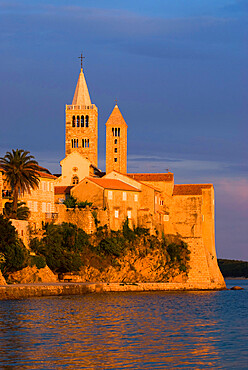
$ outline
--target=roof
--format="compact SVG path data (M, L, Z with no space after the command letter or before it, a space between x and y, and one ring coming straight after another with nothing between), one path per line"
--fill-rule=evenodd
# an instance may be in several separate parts
M88 89L83 71L83 69L81 69L76 87L72 103L72 105L84 105L88 106L91 105L91 101Z
M138 181L169 181L167 182L173 181L174 177L173 173L167 172L169 173L128 173L127 176L134 179Z
M202 195L202 189L209 189L213 187L213 185L211 184L182 184L178 185L175 185L174 188L173 192L173 196L178 195Z
M38 170L36 172L38 173L39 177L52 179L56 179L57 177L51 174L49 170L45 168L38 165ZM3 173L5 172L0 166L0 171L4 172Z
M62 194L68 194L70 193L70 189L74 186L56 186L55 185L54 190L55 195Z
M44 172L40 171L37 171L40 177L44 178L57 179L57 177L49 173Z
M127 125L121 113L117 104L116 104L111 114L106 123L106 125L123 125L127 126Z
M156 191L161 193L161 190L158 188L150 184L148 184L144 182L140 181L142 182L138 181L140 183L143 185L144 185Z
M100 186L106 189L118 190L131 191L140 192L140 190L122 181L115 179L97 178L88 177L83 180L87 179Z

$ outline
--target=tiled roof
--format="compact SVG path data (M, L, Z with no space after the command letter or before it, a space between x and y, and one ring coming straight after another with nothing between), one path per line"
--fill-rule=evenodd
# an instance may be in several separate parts
M36 172L40 175L38 176L44 178L56 179L57 177L51 174L47 169L40 166L38 166L38 171ZM0 166L0 170L4 173L5 172Z
M162 191L158 188L150 184L144 183L146 182L139 181L137 181L143 185L147 186L152 189L158 192L160 192Z
M37 171L40 177L45 178L56 179L57 177L51 174L45 172L39 171Z
M62 194L68 194L70 193L70 189L74 186L56 186L55 185L54 190L55 195Z
M175 185L174 188L173 192L173 196L178 195L202 195L202 189L209 189L214 186L211 184L183 184L181 185Z
M129 173L126 175L138 181L169 181L167 182L173 181L174 176L173 173Z
M140 190L128 184L116 179L99 178L95 178L89 177L85 179L87 179L100 186L107 189L117 190L134 191L140 191Z
M106 125L123 125L127 125L121 113L117 104L116 104L111 114L106 123Z

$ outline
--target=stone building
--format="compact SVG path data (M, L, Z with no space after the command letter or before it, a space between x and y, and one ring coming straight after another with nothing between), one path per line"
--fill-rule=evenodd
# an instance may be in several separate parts
M42 222L52 221L56 216L55 210L54 191L54 181L56 180L56 176L52 175L46 168L39 166L39 187L33 190L31 188L30 193L26 192L19 198L20 201L25 202L29 209L30 213L29 221L32 227L37 228L41 228ZM12 195L11 189L7 182L3 172L3 186L2 193L3 195L1 204L4 208L5 203L11 199Z

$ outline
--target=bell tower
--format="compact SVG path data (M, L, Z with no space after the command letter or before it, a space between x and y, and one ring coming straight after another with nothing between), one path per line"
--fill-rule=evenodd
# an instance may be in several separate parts
M65 114L66 119L65 138L65 154L66 156L75 151L80 153L92 163L96 168L98 164L98 110L95 104L92 104L91 101L82 66L82 54L81 56L81 69L75 91L72 103L71 105L66 105Z
M106 174L114 170L115 170L124 174L127 173L127 125L121 113L117 104L116 104L106 124Z

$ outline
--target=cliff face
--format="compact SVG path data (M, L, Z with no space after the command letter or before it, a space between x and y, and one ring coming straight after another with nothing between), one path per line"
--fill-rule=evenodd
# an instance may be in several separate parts
M9 274L8 278L8 282L12 284L17 284L36 283L41 282L45 283L50 282L57 282L58 280L55 274L54 275L47 265L45 268L38 269L36 266L30 267L29 266L19 271Z
M125 255L115 259L111 266L100 267L90 261L82 267L80 272L76 275L71 275L65 274L63 279L75 282L88 282L123 283L169 283L176 284L177 289L193 289L225 289L226 287L223 277L218 267L216 258L211 255L205 249L201 238L193 238L185 240L188 244L190 252L190 261L186 262L183 257L182 263L174 262L168 262L168 258L166 254L157 249L147 252L147 248L140 246L131 250ZM182 271L184 266L188 267L186 271Z
M2 274L1 269L0 271L0 285L6 285L6 282Z

